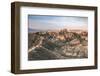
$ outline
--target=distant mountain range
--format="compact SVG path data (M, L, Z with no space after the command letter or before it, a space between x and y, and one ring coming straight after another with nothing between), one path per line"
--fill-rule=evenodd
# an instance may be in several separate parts
M47 30L35 29L28 28L28 31L29 33L38 32L50 31L55 31L53 30L47 29Z
M53 30L49 29L45 30L41 29L43 30L39 29L34 29L28 28L28 33L34 33L32 32L36 33L34 32L39 32L52 31L60 31L57 29ZM88 31L86 28L86 30L82 29L68 29L68 31L75 32L77 32Z
M35 32L41 31L40 30L28 28L28 32L30 33Z

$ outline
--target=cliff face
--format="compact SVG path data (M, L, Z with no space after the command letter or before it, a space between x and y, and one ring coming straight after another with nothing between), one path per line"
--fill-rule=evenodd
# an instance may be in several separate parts
M59 31L54 31L40 32L32 33L28 33L28 58L30 60L46 60L61 59L79 58L87 58L88 56L88 47L87 49L88 43L88 35L87 31L82 31L79 33L66 30L68 29L64 29Z

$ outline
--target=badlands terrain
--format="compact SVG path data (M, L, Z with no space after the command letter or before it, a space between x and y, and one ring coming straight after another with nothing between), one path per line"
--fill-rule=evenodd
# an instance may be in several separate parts
M61 29L63 30L52 31L48 31L34 32L28 33L28 60L47 60L62 59L73 59L88 58L88 32L83 30L73 30Z

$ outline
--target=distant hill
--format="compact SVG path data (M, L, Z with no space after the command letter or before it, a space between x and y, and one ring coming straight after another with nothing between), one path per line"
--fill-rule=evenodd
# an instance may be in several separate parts
M30 33L35 32L41 31L40 30L28 28L28 32Z
M50 31L56 31L54 30L47 29L47 30L35 29L28 28L28 32L31 33L35 32L33 33L37 32L41 32Z

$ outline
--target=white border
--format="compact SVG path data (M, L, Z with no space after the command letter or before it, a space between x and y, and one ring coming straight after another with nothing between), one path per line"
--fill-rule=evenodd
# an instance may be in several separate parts
M74 9L76 10L72 9L62 9L52 8L48 8L32 7L21 7L20 10L20 32L21 30L20 35L20 68L21 70L30 69L36 69L51 68L67 67L83 66L89 66L94 65L94 11L78 10ZM28 14L43 15L51 15L66 16L75 16L88 17L88 59L74 59L58 60L51 60L35 61L28 61Z

